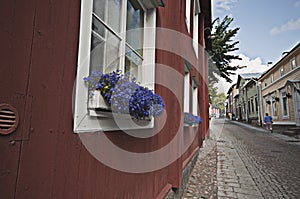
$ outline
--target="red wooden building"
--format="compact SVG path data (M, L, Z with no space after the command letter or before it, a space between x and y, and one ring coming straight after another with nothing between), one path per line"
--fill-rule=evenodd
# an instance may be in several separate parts
M210 0L185 0L181 1L161 0L123 0L45 1L29 0L27 1L1 1L0 6L0 49L1 53L0 88L0 198L53 198L57 199L122 198L163 198L167 196L180 195L183 186L208 130L208 67L205 49L210 49L211 4ZM166 105L163 115L148 121L132 122L130 118L113 118L102 113L91 107L87 88L82 78L97 69L108 71L119 69L131 72L143 85L147 85L163 98ZM185 126L183 120L184 112L189 112L202 117L203 123L198 126Z

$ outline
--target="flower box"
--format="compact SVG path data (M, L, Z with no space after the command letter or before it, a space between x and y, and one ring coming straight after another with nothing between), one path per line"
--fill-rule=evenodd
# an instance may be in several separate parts
M189 126L196 127L200 124L202 123L202 118L200 116L196 116L190 113L184 113L184 126L187 126L185 127Z
M147 88L141 86L137 83L135 78L130 78L129 74L122 75L120 70L118 71L107 74L103 74L102 72L95 72L93 71L91 75L83 79L88 84L90 93L89 98L88 106L90 115L92 116L122 118L130 119L151 121L152 116L158 116L164 112L165 105L160 95L155 94Z

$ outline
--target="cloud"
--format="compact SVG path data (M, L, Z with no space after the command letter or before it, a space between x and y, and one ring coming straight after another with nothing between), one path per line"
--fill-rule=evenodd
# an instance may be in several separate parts
M213 0L212 2L215 10L217 14L218 13L221 13L225 11L229 11L234 5L237 1L238 0Z
M298 18L298 19L294 21L290 21L283 25L279 27L275 27L271 29L270 33L271 35L275 35L288 31L300 29L300 18Z
M233 62L229 65L236 66L236 65L243 66L247 66L246 68L238 69L239 70L235 71L236 75L232 75L231 78L234 81L231 83L226 82L223 78L220 78L218 84L215 86L218 87L218 91L219 93L223 92L227 93L227 92L231 85L237 82L237 80L238 74L247 73L255 73L257 72L262 73L270 68L270 66L266 65L265 66L262 62L262 60L260 57L254 58L256 59L251 59L245 55L244 54L240 54L239 57L243 59L241 60L233 60Z
M295 8L300 7L300 1L298 1L294 3L294 6L297 7Z

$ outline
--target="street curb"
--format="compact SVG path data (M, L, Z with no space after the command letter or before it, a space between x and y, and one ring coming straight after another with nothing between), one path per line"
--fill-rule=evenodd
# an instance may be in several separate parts
M278 133L269 133L269 131L265 129L257 127L251 126L253 125L246 124L241 122L233 121L226 119L225 122L228 122L233 123L237 125L245 127L250 129L255 130L262 133L268 133L268 134L285 141L295 142L294 144L300 145L300 143L296 143L296 141L299 141L299 139L285 135Z

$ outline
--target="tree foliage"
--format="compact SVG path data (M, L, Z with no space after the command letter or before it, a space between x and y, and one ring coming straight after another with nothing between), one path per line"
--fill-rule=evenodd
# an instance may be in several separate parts
M224 112L225 110L225 106L224 104L226 99L226 95L223 91L223 93L216 94L216 96L212 99L212 103L215 104L219 109L220 107L221 112L225 113Z
M214 37L212 43L212 50L209 52L211 60L210 64L209 77L210 83L218 83L217 75L225 79L226 81L231 83L230 75L234 75L236 70L241 67L237 66L230 66L231 60L240 60L239 55L234 55L231 53L239 49L236 45L240 42L238 41L234 41L234 38L240 28L236 28L232 29L229 27L233 20L233 18L226 16L221 22L219 18L217 18L213 21L214 31L213 33Z

